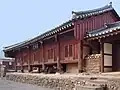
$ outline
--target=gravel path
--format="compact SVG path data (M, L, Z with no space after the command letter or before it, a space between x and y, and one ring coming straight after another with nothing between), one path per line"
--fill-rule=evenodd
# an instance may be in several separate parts
M29 84L26 84L15 82L4 80L0 80L0 90L54 90L52 89L44 88L37 86Z

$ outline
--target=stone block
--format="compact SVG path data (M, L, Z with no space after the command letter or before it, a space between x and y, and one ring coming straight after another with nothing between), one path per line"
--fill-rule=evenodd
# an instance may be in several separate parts
M104 90L103 87L97 86L77 86L76 85L75 90Z

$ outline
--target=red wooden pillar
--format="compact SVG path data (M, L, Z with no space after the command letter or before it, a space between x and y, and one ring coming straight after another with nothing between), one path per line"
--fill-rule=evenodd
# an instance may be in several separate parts
M55 35L55 41L57 45L57 71L60 72L61 72L61 68L60 65L61 67L60 60L60 41L58 39L58 35Z
M100 52L101 56L100 65L100 72L104 72L104 45L102 41L100 39Z
M79 48L78 59L78 71L79 73L83 72L83 41L81 40L78 44Z
M44 57L44 46L43 41L40 41L41 45L42 57L42 70L44 71L45 70Z
M15 56L15 61L14 65L15 69L15 72L17 72L17 60Z
M24 72L23 63L23 58L22 51L19 49L21 60L21 72Z
M30 46L28 46L28 72L31 72L32 70L31 66L30 65L31 59Z

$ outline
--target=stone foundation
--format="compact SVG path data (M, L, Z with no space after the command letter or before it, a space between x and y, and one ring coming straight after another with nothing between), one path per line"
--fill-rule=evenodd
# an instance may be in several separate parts
M88 72L92 73L96 73L100 72L100 62L101 58L100 54L94 54L87 56L85 59L85 71Z
M116 78L116 75L115 77L111 76L103 76L99 74L97 75L98 74L92 75L86 75L82 73L78 75L72 75L68 74L66 75L62 74L64 75L56 74L48 74L50 75L44 74L39 74L23 73L9 73L6 75L6 79L8 80L12 80L12 81L25 83L32 84L44 87L50 88L54 88L56 90L81 90L80 88L82 87L87 88L87 90L90 90L89 88L93 88L95 89L92 89L93 90L96 90L95 88L96 88L102 88L97 90L119 90L120 90L120 77ZM103 88L105 89L102 89Z
M76 80L75 80L68 78L63 78L59 77L61 78L56 78L55 76L51 77L52 76L37 75L33 75L26 73L28 74L7 74L6 77L7 80L13 80L11 81L26 83L40 86L48 88L54 88L56 90L74 90L72 89L76 86L73 84L76 84L74 83L78 81Z

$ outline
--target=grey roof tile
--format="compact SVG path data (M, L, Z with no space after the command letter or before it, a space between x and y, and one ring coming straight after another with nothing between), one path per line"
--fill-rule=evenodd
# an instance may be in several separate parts
M87 33L87 36L86 34L85 38L89 38L100 37L101 36L102 37L106 34L107 34L111 33L115 31L119 31L120 29L120 21L117 21L119 22L115 22L110 24L105 24L104 27L100 28L96 30L93 30Z
M78 12L72 11L73 16L74 14L73 19L79 18L80 19L85 18L91 16L96 15L110 11L110 10L114 10L114 9L110 3L109 5L107 5L103 7L91 10L81 11Z

